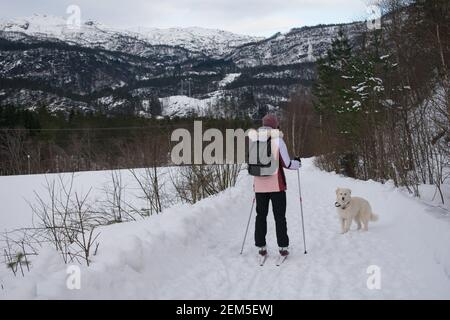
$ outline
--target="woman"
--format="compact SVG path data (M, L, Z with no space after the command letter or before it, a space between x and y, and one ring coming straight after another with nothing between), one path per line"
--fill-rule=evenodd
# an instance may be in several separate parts
M270 176L254 176L254 188L256 203L256 213L257 211L255 230L255 244L258 248L260 256L265 256L267 252L266 246L267 218L269 207L269 202L271 202L275 220L277 240L280 256L288 256L289 237L287 233L286 210L286 192L287 187L284 169L297 170L301 167L301 162L299 158L291 160L281 133L278 129L279 125L277 117L273 114L267 114L262 120L263 126L257 130L257 137L258 141L265 140L268 144L270 139L271 152L272 158L277 165Z

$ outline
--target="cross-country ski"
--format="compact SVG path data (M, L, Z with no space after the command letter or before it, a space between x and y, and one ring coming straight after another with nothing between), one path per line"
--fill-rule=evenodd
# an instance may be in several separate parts
M258 262L260 266L263 266L265 263L268 257L268 255L263 255L265 256L259 256L258 258Z
M287 260L287 256L281 256L281 255L277 257L276 266L280 266Z

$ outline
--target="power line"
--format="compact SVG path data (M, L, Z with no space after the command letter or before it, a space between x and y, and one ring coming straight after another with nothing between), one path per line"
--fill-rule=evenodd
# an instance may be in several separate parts
M0 128L0 131L97 131L120 130L140 130L156 128L165 128L174 126L176 124L168 124L166 125L159 125L140 127L100 127L78 128L40 128L42 129L34 128Z
M96 127L74 128L0 128L0 131L18 131L16 132L25 131L44 131L48 132L63 131L106 131L113 130L111 131L130 130L137 130L154 129L152 128L158 129L170 127L177 127L182 128L191 126L194 123L186 123L182 124L172 123L166 123L168 124L160 125L134 126L116 127ZM314 115L302 115L299 119L308 118L318 118ZM261 119L249 119L247 120L254 123L263 121ZM195 121L209 121L209 119L205 120L198 119L200 120L192 120ZM221 119L227 121L232 121L236 119ZM247 121L245 118L240 121ZM221 120L220 118L215 120Z

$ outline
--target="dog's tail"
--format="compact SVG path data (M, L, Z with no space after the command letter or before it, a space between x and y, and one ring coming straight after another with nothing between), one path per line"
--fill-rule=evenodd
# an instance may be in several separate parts
M370 217L370 221L377 221L379 220L379 216L376 214L372 212Z

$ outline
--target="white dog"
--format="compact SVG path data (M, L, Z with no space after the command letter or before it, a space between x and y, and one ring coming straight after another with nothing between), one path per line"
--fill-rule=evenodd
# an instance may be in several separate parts
M351 190L346 188L338 188L336 191L336 200L335 205L337 209L341 223L341 229L342 235L349 231L353 220L357 223L358 231L362 226L364 231L368 231L368 225L369 221L378 221L378 216L372 212L371 206L368 201L362 198L358 197L351 197Z

